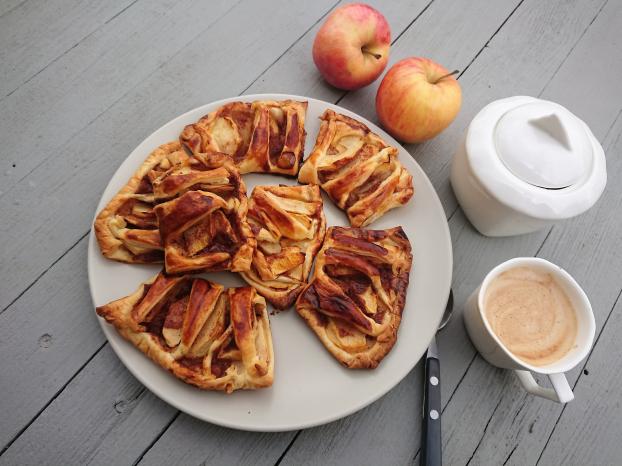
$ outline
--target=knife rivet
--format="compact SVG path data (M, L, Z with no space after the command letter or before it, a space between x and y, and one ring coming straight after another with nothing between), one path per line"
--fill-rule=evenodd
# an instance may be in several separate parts
M430 413L430 418L433 420L435 420L439 418L439 414L438 411L434 410L431 410Z
M439 381L437 377L433 376L431 378L430 376L430 381L431 385L435 386L438 385Z

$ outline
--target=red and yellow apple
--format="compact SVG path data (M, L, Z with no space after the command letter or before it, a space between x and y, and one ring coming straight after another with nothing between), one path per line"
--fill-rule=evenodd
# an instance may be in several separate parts
M316 35L313 47L313 59L318 69L328 83L338 88L346 90L355 90L367 85L377 79L387 65L390 46L390 28L384 16L373 8L365 4L355 3L342 6L331 13Z
M376 111L382 126L398 140L409 143L420 142L434 137L448 126L455 118L461 108L461 89L459 83L449 71L442 66L426 58L411 57L400 61L391 68L384 77L376 95Z

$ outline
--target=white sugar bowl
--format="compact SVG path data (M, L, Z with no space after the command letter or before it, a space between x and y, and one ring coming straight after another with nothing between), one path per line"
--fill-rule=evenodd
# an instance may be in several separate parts
M486 106L474 117L454 157L451 172L451 185L464 212L476 229L486 236L508 236L532 232L561 220L579 215L594 205L604 190L606 183L606 161L602 147L586 124L566 108L556 103L526 96L516 96L495 101Z

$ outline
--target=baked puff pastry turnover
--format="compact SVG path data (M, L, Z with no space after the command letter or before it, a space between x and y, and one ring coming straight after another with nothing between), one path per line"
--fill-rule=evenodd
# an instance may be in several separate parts
M102 253L107 258L123 262L134 263L158 263L163 261L164 257L163 247L161 243L157 220L154 210L156 199L153 182L164 173L190 159L178 142L172 142L159 147L151 153L124 187L113 198L98 215L94 224L95 234Z
M259 186L255 187L249 201L248 221L257 241L257 245L250 270L241 274L245 280L278 309L290 308L305 284L309 275L314 257L320 247L324 237L326 224L319 187L315 185L308 186Z
M232 102L224 105L213 112L203 117L196 123L186 126L180 136L180 141L194 154L211 151L222 152L232 156L241 173L261 172L278 173L293 176L297 175L303 155L306 134L304 124L308 102L286 100L280 101Z
M194 190L189 191L177 198L158 205L154 209L157 217L165 255L165 268L167 273L180 273L192 271L212 272L226 270L240 272L249 270L256 242L251 230L246 220L247 204L246 195L241 199L235 198L227 199L208 191Z
M353 228L368 225L389 210L407 203L414 193L412 177L398 160L398 150L385 142L362 123L328 109L321 117L321 126L315 146L300 170L298 179L302 183L312 183L319 184L340 209L345 211Z
M161 273L140 286L133 294L97 308L96 313L116 327L119 333L159 365L173 373L177 378L203 389L224 391L228 393L238 389L252 389L270 386L273 382L274 360L272 341L268 315L265 300L251 287L225 289L221 285L202 279L189 276L169 276Z
M325 242L317 257L313 278L299 296L296 305L297 311L329 351L340 363L349 368L375 368L395 344L404 306L412 260L410 242L401 227L384 230L370 230L354 228L332 227L327 230Z

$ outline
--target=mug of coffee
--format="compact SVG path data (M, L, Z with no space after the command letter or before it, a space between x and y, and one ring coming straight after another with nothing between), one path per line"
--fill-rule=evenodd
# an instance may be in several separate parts
M572 369L587 356L592 346L595 333L595 320L589 300L579 285L565 270L543 259L529 257L512 259L499 265L489 272L481 284L468 299L464 314L465 325L472 342L484 359L495 366L515 371L522 385L529 393L562 403L570 402L574 396L564 373ZM549 378L553 389L539 386L531 373L546 374Z

